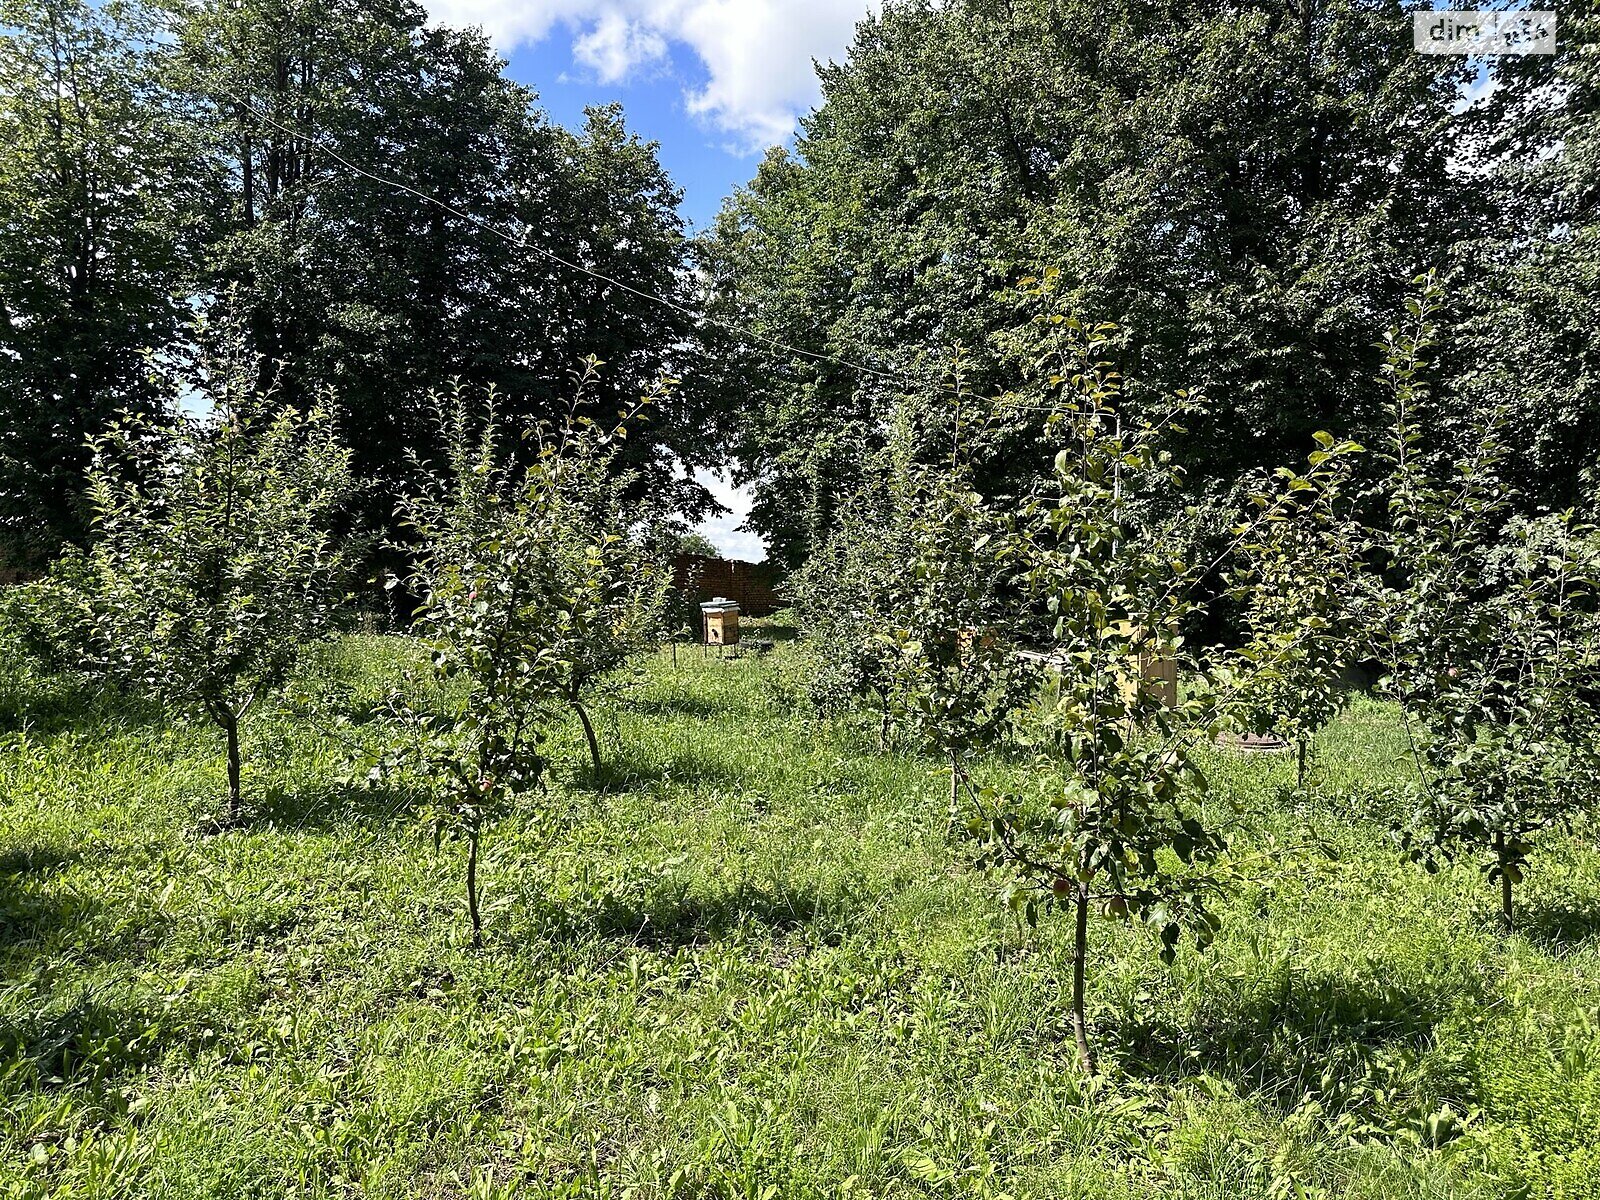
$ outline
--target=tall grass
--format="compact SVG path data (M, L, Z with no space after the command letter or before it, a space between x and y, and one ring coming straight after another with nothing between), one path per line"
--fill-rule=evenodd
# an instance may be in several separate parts
M947 1197L1584 1197L1600 1194L1600 862L1592 830L1548 843L1530 877L1524 930L1500 936L1491 891L1468 871L1429 876L1401 863L1386 839L1382 789L1405 778L1396 725L1384 707L1359 701L1318 741L1318 787L1296 793L1291 762L1212 755L1213 817L1235 830L1237 878L1214 951L1163 968L1129 928L1098 926L1093 1021L1105 1051L1104 1079L1081 1078L1064 1020L1069 931L1048 921L1032 932L1006 918L948 833L939 769L916 756L874 754L872 729L810 721L795 703L783 644L769 657L655 659L630 698L599 718L609 766L594 778L576 723L558 738L554 782L486 833L485 951L468 949L456 861L411 815L423 798L368 789L350 764L409 648L399 639L352 637L312 657L295 708L257 717L253 822L215 837L194 832L224 781L212 733L89 704L44 722L8 719L0 752L0 1196L852 1198ZM996 777L1025 769L997 760L981 768Z

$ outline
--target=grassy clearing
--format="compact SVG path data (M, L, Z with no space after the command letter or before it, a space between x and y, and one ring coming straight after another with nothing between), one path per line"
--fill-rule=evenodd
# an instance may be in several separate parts
M1062 987L1069 974L1065 922L1018 929L945 835L945 784L928 761L871 754L868 731L805 723L784 677L785 646L768 659L656 659L627 709L602 714L607 778L590 780L576 722L561 731L551 789L491 827L484 871L488 949L467 949L458 853L412 819L417 797L351 787L346 744L403 656L401 642L353 637L319 656L323 722L339 710L353 722L338 738L282 713L260 715L247 730L254 823L217 837L194 832L224 785L214 736L140 715L53 715L0 741L0 1195L214 1197L1035 1197L1593 1197L1600 1188L1600 859L1593 830L1546 844L1523 895L1524 931L1497 935L1492 890L1468 870L1431 877L1400 863L1382 833L1380 786L1400 773L1398 731L1385 709L1361 701L1320 742L1325 783L1312 801L1289 794L1290 764L1214 756L1212 799L1235 827L1242 877L1214 952L1161 967L1141 933L1107 923L1096 929L1091 998L1107 1076L1091 1085L1075 1074Z

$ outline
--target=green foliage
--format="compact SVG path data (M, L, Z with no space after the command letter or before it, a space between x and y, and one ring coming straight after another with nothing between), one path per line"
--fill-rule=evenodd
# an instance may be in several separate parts
M94 642L97 623L89 561L81 551L70 551L54 562L48 574L37 581L0 588L0 728L27 728L39 722L49 726L78 720L90 706L83 703L96 682L84 670L85 649ZM109 697L124 711L136 707L126 692Z
M672 569L630 525L620 506L608 510L567 514L558 531L567 542L570 556L564 571L569 584L563 600L570 622L564 659L568 662L567 697L584 727L596 779L602 770L601 754L588 709L601 694L614 693L631 681L622 679L620 673L659 645ZM607 483L595 478L591 494L606 494Z
M1366 814L1368 792L1404 777L1404 731L1394 705L1358 699L1324 732L1326 767L1315 795L1283 802L1293 765L1199 750L1217 812L1251 814L1232 840L1249 873L1216 906L1224 927L1207 955L1161 966L1138 934L1106 921L1091 926L1101 1076L1083 1080L1055 1015L1074 950L1069 922L1016 930L946 836L932 759L874 754L850 730L819 726L767 694L796 645L759 658L653 660L638 701L616 710L634 775L602 795L554 771L536 806L516 806L494 829L484 913L498 934L475 952L460 937L460 864L437 857L408 816L425 795L350 790L344 739L383 736L363 715L420 656L410 638L356 636L318 646L298 679L353 719L337 730L268 705L253 715L263 819L214 838L192 837L196 803L222 779L211 735L195 727L84 717L60 732L0 735L0 1193L20 1200L149 1196L185 1200L359 1191L373 1200L415 1200L419 1192L682 1200L693 1193L803 1200L1011 1194L1016 1200L1322 1197L1326 1200L1579 1200L1593 1190L1596 1047L1595 824L1541 841L1521 933L1505 939L1474 910L1475 872L1407 869ZM582 757L581 731L570 721L552 729L548 757ZM983 777L1023 782L1026 763L984 760ZM1301 850L1309 827L1328 843L1327 855Z
M1060 904L1076 916L1080 954L1087 955L1087 916L1092 905L1111 916L1141 919L1160 930L1163 956L1170 959L1183 924L1194 930L1199 946L1209 945L1217 924L1205 908L1205 868L1223 852L1223 841L1197 821L1188 804L1205 782L1187 755L1187 733L1211 724L1211 696L1194 692L1174 714L1142 679L1145 663L1177 655L1181 623L1189 610L1188 569L1160 539L1160 530L1133 528L1123 498L1177 482L1154 423L1124 429L1116 404L1122 381L1104 358L1113 329L1044 314L1041 340L1055 351L1048 367L1057 400L1045 424L1058 445L1053 484L1024 501L1018 513L1018 541L1011 553L1031 600L1050 620L1048 660L1056 677L1048 717L1062 768L1040 779L1041 794L987 792L970 827L983 844L979 864L1011 876L1007 902L1034 922L1039 904ZM1095 1068L1083 1010L1085 962L1074 963L1073 1017L1080 1062L1089 1072Z
M1044 767L1033 789L984 792L970 828L982 845L979 863L1009 878L1007 901L1033 923L1041 903L1069 909L1076 923L1072 1016L1081 1065L1094 1070L1084 1004L1089 910L1145 923L1157 931L1163 959L1170 962L1185 928L1204 949L1219 928L1207 900L1217 890L1212 870L1226 849L1224 837L1201 818L1205 779L1193 756L1195 742L1213 735L1237 711L1257 703L1255 691L1270 672L1247 659L1242 670L1185 661L1192 678L1184 696L1167 698L1148 676L1161 663L1177 664L1195 591L1208 566L1186 561L1174 527L1140 520L1151 498L1182 483L1164 438L1197 403L1187 392L1174 397L1167 417L1133 421L1118 410L1124 382L1107 357L1117 331L1109 325L1088 326L1058 311L1054 298L1058 274L1023 282L1024 295L1038 307L1034 353L1051 404L1045 434L1057 447L1053 480L1019 503L1016 541L1006 552L1034 607L1048 623L1046 658L1054 675ZM1303 520L1306 510L1293 498L1326 490L1356 447L1322 435L1306 478L1287 472L1282 497L1261 504L1260 525Z
M1504 1142L1486 1134L1476 1139L1496 1173L1527 1195L1562 1200L1578 1200L1600 1188L1600 1151L1593 1139L1594 1122L1600 1114L1600 1073L1596 1073L1597 1011L1586 1007L1553 1022L1510 1024L1496 1030L1494 1040L1478 1055L1485 1105L1511 1119Z
M0 571L38 571L67 543L83 543L89 515L81 494L89 441L122 409L147 414L158 411L165 391L154 354L169 344L186 314L182 300L186 245L203 212L203 150L183 107L158 87L166 49L150 40L148 22L136 3L77 0L6 0L0 7L0 280Z
M693 365L704 350L691 311L695 286L676 190L652 145L631 134L618 106L594 108L574 131L548 121L530 90L511 81L482 31L436 24L415 0L203 0L195 4L156 0L6 0L0 14L0 398L0 570L36 570L86 530L81 488L86 442L123 408L147 414L183 398L174 370L215 348L205 326L222 306L242 321L248 348L264 364L258 382L300 409L329 403L357 458L351 517L366 553L391 531L392 496L415 485L406 453L431 437L425 394L454 377L499 388L512 415L559 420L571 401L566 365L591 352L615 365L589 389L587 416L607 415L674 365ZM692 515L709 504L705 491L675 468L709 466L721 455L705 413L716 398L694 385L663 396L657 422L623 454L627 465ZM609 283L557 263L552 255L677 304L617 304ZM327 152L423 194L362 176Z
M537 454L524 468L511 459L493 391L478 408L466 387L436 398L445 453L441 481L432 491L406 499L401 512L422 546L409 584L423 597L414 632L431 650L431 684L426 690L416 679L392 703L398 739L375 769L375 777L421 782L439 797L435 828L467 841L466 892L473 944L483 943L476 876L484 820L541 784L547 762L540 748L561 706L577 706L598 768L598 752L584 703L598 683L641 650L658 628L664 572L640 547L638 532L616 506L618 493L606 480L631 413L609 430L581 417L563 426L538 425L529 433Z
M1005 617L1004 522L971 489L962 450L954 450L950 461L936 461L942 448L930 447L940 431L909 405L900 412L891 442L873 459L865 484L843 502L828 540L797 574L790 586L812 664L805 683L814 706L833 714L870 695L878 711L878 746L885 749L897 732L903 745L934 752L949 765L952 820L967 780L966 757L1004 742L1036 685L1036 672L1016 654L1015 620Z
M1600 348L1591 332L1600 325L1600 191L1593 186L1600 173L1600 9L1585 3L1562 7L1556 51L1552 55L1504 56L1491 60L1492 87L1461 116L1463 155L1491 186L1496 217L1465 236L1452 255L1449 331L1434 350L1436 383L1464 413L1489 408L1506 413L1517 451L1501 464L1502 474L1523 494L1525 507L1558 511L1580 501L1583 473L1591 468L1592 448L1600 443Z
M1380 405L1375 344L1410 275L1437 261L1485 209L1483 177L1451 170L1464 59L1417 55L1393 0L1126 5L1095 0L894 0L860 25L847 56L821 69L822 101L790 151L774 150L725 208L708 251L718 311L770 338L868 363L916 383L938 372L928 347L971 346L971 382L980 395L1005 388L1018 376L990 339L1028 321L1003 291L1040 262L1063 263L1069 308L1103 316L1128 332L1126 415L1160 417L1163 394L1191 387L1214 401L1174 444L1201 493L1224 492L1239 475L1299 458L1313 431L1338 428L1359 436ZM833 510L882 440L903 383L861 377L826 361L784 361L733 349L728 369L749 391L738 451L756 498L751 519L781 561L796 565L827 536ZM991 496L1049 466L1036 445L1020 440L976 482Z
M300 412L255 387L257 365L242 354L216 365L203 393L212 411L161 423L129 416L95 439L89 489L95 537L86 571L94 634L83 650L90 668L176 709L211 720L226 736L229 771L227 821L236 817L241 797L239 727L247 713L285 681L303 646L328 631L341 580L330 528L350 489L349 452L340 444L330 415L323 406Z
M700 564L690 560L687 566L682 588L674 588L670 576L666 581L667 587L660 611L659 640L672 646L674 658L676 662L676 647L680 644L698 644L703 638L702 614L700 607L700 584L703 574Z
M73 549L55 560L46 576L34 582L15 585L0 592L0 618L17 651L49 674L67 674L83 667L85 651L94 641L97 619L92 569L88 555Z
M670 515L628 497L639 481L614 469L629 427L627 418L592 447L572 438L556 452L564 459L554 537L561 552L562 659L567 665L567 699L582 723L597 781L603 765L588 707L604 694L615 694L625 683L619 673L661 643L673 565L662 549L660 532ZM663 382L642 402L654 408L670 391ZM593 380L597 364L591 359L582 382ZM592 436L587 426L579 426L582 437Z
M954 824L971 796L969 759L1006 743L1016 732L1020 716L1037 692L1040 674L1034 661L1019 654L1020 609L1015 592L1006 588L1012 543L1006 521L974 491L960 466L901 464L893 486L895 512L901 514L907 553L883 580L889 626L876 634L888 646L887 675L894 705L919 747L932 749L950 765L950 821Z
M1501 468L1510 451L1501 438L1499 413L1489 412L1459 435L1440 417L1424 374L1426 353L1433 343L1440 288L1427 278L1410 306L1410 321L1389 337L1392 435L1383 457L1390 471L1379 488L1388 505L1387 522L1373 537L1385 560L1387 585L1378 590L1369 618L1375 649L1387 668L1385 687L1409 716L1418 773L1416 814L1402 836L1407 851L1430 868L1459 855L1483 859L1489 880L1500 884L1502 922L1513 923L1513 886L1523 881L1534 839L1550 827L1567 827L1600 799L1600 713L1591 689L1600 661L1600 542L1571 511L1532 519L1516 515L1514 492L1502 481Z
M1362 586L1364 535L1347 504L1357 446L1337 444L1329 434L1317 434L1319 449L1308 458L1312 471L1322 470L1316 487L1286 468L1278 469L1275 491L1255 494L1253 503L1266 517L1257 525L1239 527L1241 565L1232 576L1233 593L1240 598L1248 641L1240 653L1256 674L1251 690L1251 723L1256 730L1282 738L1297 749L1297 786L1306 787L1311 738L1331 721L1348 697L1344 674L1353 664L1359 640L1355 625L1356 597Z
M873 695L879 715L878 738L880 750L888 745L893 708L889 669L892 648L881 635L893 625L890 581L913 551L905 526L905 511L896 508L887 472L870 474L865 484L841 504L832 533L803 567L792 576L789 588L808 663L804 687L813 707L826 714L842 714L858 699Z
M678 539L676 550L679 554L699 556L709 558L720 558L720 553L714 543L703 534L696 531L692 531L685 534Z
M373 481L356 514L364 531L390 534L393 495L419 488L408 454L438 455L427 394L452 380L497 390L506 418L560 422L572 404L569 365L592 353L612 365L586 389L581 415L605 421L676 363L693 362L698 339L690 319L664 304L618 303L610 284L554 262L549 254L688 307L693 298L678 191L659 163L656 147L629 133L620 107L594 107L574 131L548 120L531 89L512 81L482 30L437 24L416 0L210 0L176 7L179 52L169 85L200 103L220 177L208 198L219 225L194 264L201 296L223 284L236 285L255 350L285 365L281 386L294 399L333 385L362 476ZM692 388L662 396L656 422L621 454L659 494L703 507L704 492L673 474L674 459L699 467L715 456ZM351 171L319 149L420 191L456 212Z
M564 691L567 670L559 655L559 591L562 581L554 546L559 462L546 459L530 473L525 486L514 486L504 456L491 392L482 411L474 414L463 389L439 400L445 459L444 481L436 493L410 498L401 507L422 548L410 581L424 598L413 629L431 651L434 709L418 707L416 680L394 703L394 713L410 736L381 766L383 776L421 779L439 796L435 827L467 840L466 890L473 942L482 944L476 868L484 817L539 783L546 762L538 749Z

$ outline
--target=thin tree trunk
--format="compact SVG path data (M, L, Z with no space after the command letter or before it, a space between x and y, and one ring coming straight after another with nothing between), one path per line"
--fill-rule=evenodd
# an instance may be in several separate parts
M672 664L675 670L678 666L677 655L677 644L675 640L670 641Z
M958 752L952 749L949 753L950 765L949 816L949 824L952 829L956 826L960 810L960 789L961 781L960 762Z
M1087 885L1080 883L1077 889L1072 1007L1073 1026L1080 1066L1090 1076L1096 1072L1095 1057L1089 1041L1085 1011L1085 986L1087 947L1087 923L1089 900Z
M597 781L602 766L599 745L590 718L582 704L574 699L572 703L582 725L591 755L594 775Z
M223 722L227 743L228 801L223 818L223 824L232 824L240 810L242 797L241 778L241 756L238 731L238 718L230 714Z
M1513 885L1508 870L1508 857L1506 851L1506 842L1504 834L1497 834L1495 838L1495 847L1499 869L1501 892L1501 923L1505 932L1510 933L1514 930Z
M256 223L255 184L253 155L254 149L246 121L246 110L244 104L236 104L236 115L241 127L242 206L244 223L247 229L254 228Z
M1297 787L1302 791L1305 786L1308 757L1308 740L1302 735L1297 739L1298 757L1298 780Z
M474 818L468 828L468 853L466 875L467 898L472 937L471 945L475 950L483 946L481 919L478 902L477 867L479 844L479 819Z

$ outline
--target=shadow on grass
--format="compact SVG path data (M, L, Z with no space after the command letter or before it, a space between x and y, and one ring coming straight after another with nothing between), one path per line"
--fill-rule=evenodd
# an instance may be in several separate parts
M765 624L758 621L751 624L751 638L756 639L765 639L777 643L798 641L798 631L794 626L785 624L775 625Z
M546 909L547 933L555 940L579 941L592 936L624 940L643 947L663 949L725 941L745 931L780 934L823 922L831 927L849 905L848 898L768 889L746 881L711 896L680 889L663 889L641 896L604 896L593 909ZM833 944L838 938L825 930L823 940Z
M0 963L9 969L14 958L26 957L28 948L51 947L65 936L88 925L103 907L100 902L68 890L55 890L43 882L80 859L82 853L55 845L42 843L13 848L0 856Z
M0 733L27 732L30 736L50 738L69 733L102 730L109 733L156 724L166 719L164 711L153 701L120 691L65 677L50 677L23 695L10 695L0 702Z
M82 851L49 844L36 844L13 848L0 854L0 886L4 886L4 877L28 875L51 875L82 859Z
M699 718L714 718L727 716L728 705L715 698L698 695L675 695L663 697L646 697L630 698L627 706L630 712L637 715L654 716L687 716Z
M1527 904L1516 916L1515 929L1542 950L1557 955L1579 949L1600 936L1600 904Z
M597 929L603 936L624 938L645 946L670 947L724 940L751 925L767 931L787 931L807 926L832 909L812 894L780 894L744 882L735 888L712 896L678 894L654 897L639 905L609 901L598 914Z
M62 894L30 886L13 877L0 879L0 963L10 959L14 950L36 943L49 944L57 940L59 935L85 928L103 908L99 901L71 893Z
M1386 981L1317 974L1281 973L1261 980L1247 992L1220 997L1189 1022L1181 1024L1159 1016L1110 1023L1103 1035L1127 1070L1172 1082L1204 1074L1232 1081L1239 1089L1288 1113L1310 1097L1332 1114L1363 1103L1375 1087L1382 1087L1433 1043L1435 1029L1448 1007L1443 996L1423 996Z
M631 751L625 750L604 757L598 775L586 757L575 772L573 783L580 788L602 793L619 793L650 785L677 783L685 786L714 785L736 786L744 782L743 774L724 763L693 753L675 755L666 762L650 761Z
M407 819L426 799L420 791L382 787L337 786L296 791L273 790L246 801L237 828L251 829L328 831L346 825L376 826Z
M21 977L42 964L53 968L68 964L76 971L103 964L142 962L170 935L173 922L166 916L149 913L121 913L109 908L98 899L67 891L30 886L17 876L0 879L0 980Z
M38 1086L104 1086L154 1063L168 1046L180 1041L196 1042L195 1022L185 1022L181 1028L171 1010L106 1003L90 994L62 1012L32 1014L19 1018L0 1018L0 1066L14 1087L21 1079Z

